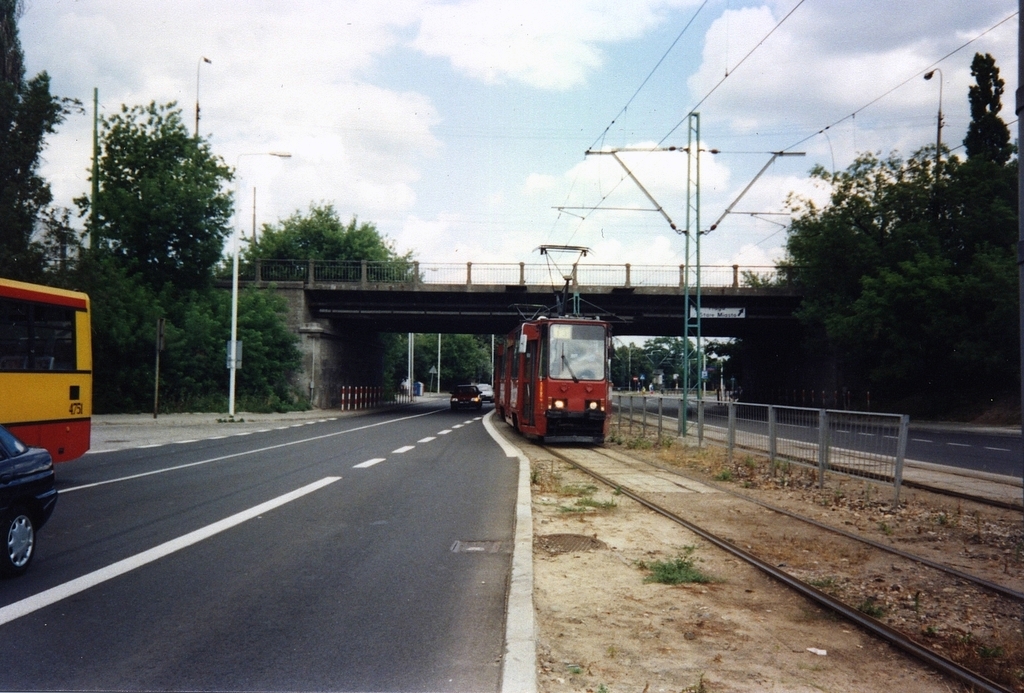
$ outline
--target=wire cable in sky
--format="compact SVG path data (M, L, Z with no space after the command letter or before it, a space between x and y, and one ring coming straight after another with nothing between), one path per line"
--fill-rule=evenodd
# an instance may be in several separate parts
M727 69L724 77L711 88L709 92L703 96L672 129L658 142L658 146L662 145L701 105L772 35L799 7L803 5L806 0L800 0L752 49L740 59L732 69Z
M642 82L627 102L604 130L595 140L589 149L593 149L605 136L621 115L627 111L630 105L661 65L671 52L710 0L705 0L705 2L699 7L668 48L647 76Z
M798 146L818 135L823 133L848 119L855 118L856 114L868 108L910 82L939 65L948 58L957 53L1018 15L1018 12L1014 12L996 24L945 55L928 66L899 83L846 116L830 124L808 136L786 147L782 151L788 150Z

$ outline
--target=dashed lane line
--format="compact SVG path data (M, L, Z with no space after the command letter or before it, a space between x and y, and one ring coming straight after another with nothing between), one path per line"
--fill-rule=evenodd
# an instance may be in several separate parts
M353 468L368 468L377 464L381 462L384 462L386 458L374 458L355 465Z

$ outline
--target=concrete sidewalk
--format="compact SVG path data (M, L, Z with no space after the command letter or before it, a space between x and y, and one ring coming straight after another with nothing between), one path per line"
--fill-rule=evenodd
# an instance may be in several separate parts
M91 447L89 453L96 453L138 447L144 445L156 445L214 438L285 427L303 425L309 422L361 415L376 410L314 410L295 412L265 414L241 412L236 414L234 422L224 413L161 414L155 420L152 414L127 414L93 415L92 420Z
M1024 509L1024 482L1021 478L963 469L919 461L907 460L904 467L903 480L922 486L969 495L1009 504Z

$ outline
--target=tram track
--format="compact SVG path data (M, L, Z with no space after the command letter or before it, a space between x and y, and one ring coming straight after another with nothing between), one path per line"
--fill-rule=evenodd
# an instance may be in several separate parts
M1021 610L1024 599L1024 594L1019 591L933 560L901 550L798 514L735 491L681 474L677 470L638 460L628 461L624 455L614 455L600 448L559 448L543 447L546 453L572 466L596 480L693 532L709 543L763 572L795 592L854 623L861 628L956 681L980 691L1006 691L1010 690L923 644L909 634L814 586L782 568L787 564L765 559L773 552L764 545L750 546L758 541L750 536L745 537L746 549L716 531L683 516L678 509L658 498L659 494L634 488L626 480L630 474L609 475L594 468L603 466L593 455L610 460L617 466L627 466L637 473L659 473L663 478L676 479L681 487L691 488L696 484L702 484L741 503L748 503L788 519L858 544L865 551L883 552L888 556L915 563L925 569L942 573L946 582L969 583L979 590L986 590L1009 609Z

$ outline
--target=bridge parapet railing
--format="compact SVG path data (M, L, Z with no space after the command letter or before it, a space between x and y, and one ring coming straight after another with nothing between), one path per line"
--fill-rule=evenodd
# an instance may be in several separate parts
M894 501L898 503L903 474L909 419L906 415L809 408L690 399L686 408L678 397L619 394L614 399L621 431L622 413L629 412L628 421L631 428L638 413L641 417L641 425L646 429L648 416L657 416L657 431L662 432L661 416L669 400L675 400L668 409L676 411L677 431L695 435L699 445L708 442L726 447L731 460L736 448L760 452L768 457L774 470L780 461L817 468L819 487L823 487L826 473L837 473L891 484L894 490ZM696 431L683 425L684 412L687 408L686 423L696 422Z
M688 277L683 265L577 264L559 268L547 264L527 263L428 263L400 260L380 262L363 261L285 260L258 260L240 268L240 278L249 281L275 282L290 281L340 283L415 283L431 285L521 285L562 287L568 275L572 286L633 287L684 287L688 282L692 289L697 283L696 273L691 271ZM777 268L768 266L705 265L700 268L700 284L704 287L776 286L783 278Z

